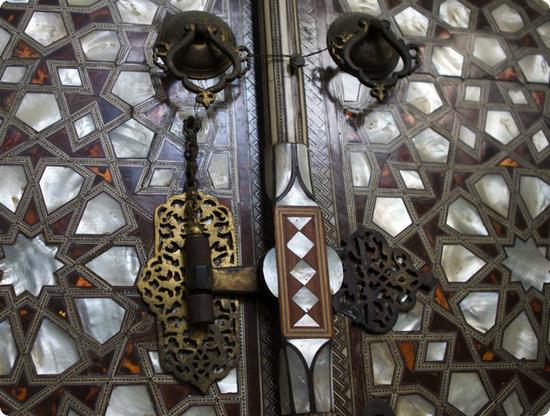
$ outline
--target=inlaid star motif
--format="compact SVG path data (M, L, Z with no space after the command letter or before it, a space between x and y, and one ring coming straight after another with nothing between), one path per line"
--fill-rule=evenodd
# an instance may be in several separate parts
M511 282L520 281L525 291L532 287L542 292L545 283L550 283L550 261L546 258L544 253L545 249L537 247L533 239L525 241L517 238L513 247L505 247L507 258L502 262L511 272Z
M32 239L28 238L22 234L18 234L14 245L3 245L4 258L0 260L0 270L3 270L3 274L0 280L0 285L12 285L17 296L27 291L37 297L40 293L43 286L47 286L56 285L56 280L53 273L63 267L63 263L57 260L55 256L58 250L58 246L50 246L45 244L42 235L38 235Z

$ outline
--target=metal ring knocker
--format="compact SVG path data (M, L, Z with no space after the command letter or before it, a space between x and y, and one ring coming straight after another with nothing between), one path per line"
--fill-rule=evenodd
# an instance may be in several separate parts
M327 34L327 42L331 56L338 66L346 72L358 78L360 82L371 89L371 95L379 101L383 101L387 95L387 91L394 87L399 79L403 78L416 71L420 64L420 50L418 46L396 39L390 28L390 23L362 13L351 13L342 16L332 23ZM400 57L403 62L403 68L399 71L394 71ZM350 33L348 28L358 28L355 32Z

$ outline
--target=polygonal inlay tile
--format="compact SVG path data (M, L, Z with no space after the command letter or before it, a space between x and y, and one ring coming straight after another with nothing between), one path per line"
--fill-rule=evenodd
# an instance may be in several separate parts
M47 375L60 374L79 361L80 358L76 344L73 338L59 326L47 318L44 318L31 352L31 357L38 375Z
M304 312L308 313L311 308L319 301L318 297L310 290L305 286L304 286L295 293L292 299Z
M550 203L550 185L538 177L526 176L522 176L520 182L520 194L529 212L530 216L534 219L540 215L547 208Z
M319 325L310 315L306 314L300 318L294 325L296 327L319 327Z
M407 312L400 312L398 319L394 326L392 330L395 332L405 332L420 331L422 328L422 324L424 305L419 301L417 301L413 308Z
M428 342L426 352L426 358L425 356L427 362L439 362L444 360L447 348L447 342Z
M102 61L113 62L115 61L121 46L117 33L114 31L96 30L82 37L80 41L84 54L87 60L96 61Z
M541 83L548 84L550 81L550 68L548 63L544 56L540 54L535 55L530 55L526 56L518 61L520 68L528 82L537 83Z
M460 129L459 136L459 140L471 148L475 148L476 142L476 134L471 130L465 126L463 124Z
M0 339L2 344L2 348L0 348L0 376L6 376L10 374L18 354L9 319L5 319L4 321L0 322Z
M312 218L313 217L287 217L287 220L292 223L297 230L302 230L309 222Z
M407 93L406 101L410 104L415 107L426 115L431 113L442 107L443 103L439 94L433 83L429 82L410 82Z
M26 93L15 116L22 121L38 132L43 130L62 119L55 95L44 93Z
M229 189L231 184L230 175L230 161L228 153L213 153L209 161L207 171L213 186L216 189Z
M0 260L0 268L3 272L0 282L0 285L13 285L14 293L18 296L26 291L37 297L44 286L52 286L56 285L56 280L53 274L62 267L63 263L57 260L55 257L58 251L59 247L46 245L41 234L31 239L28 238L22 234L19 234L16 239L14 245L3 245L4 258Z
M117 0L116 3L123 22L126 23L142 24L151 25L158 9L157 5L149 0Z
M520 132L510 112L506 111L494 111L492 110L487 112L487 118L485 126L485 131L498 141L506 145L519 136Z
M462 70L464 58L461 54L454 49L450 47L435 47L432 56L432 61L436 69L440 75L460 77L462 74Z
M204 10L205 6L206 6L207 0L170 0L170 3L174 5L177 8L182 11L203 10Z
M364 152L357 152L353 151L355 152L350 152L350 160L352 180L352 185L355 187L368 187L369 185L372 171L370 163L368 159L368 155Z
M473 55L482 62L492 67L500 63L506 59L506 55L498 39L493 37L480 36L476 36L474 46L474 50Z
M58 208L69 202L78 196L84 182L84 178L70 167L50 166L46 166L39 183L45 205L48 212L52 212Z
M524 409L519 398L517 391L514 390L503 402L502 404L506 414L506 416L520 416L524 414Z
M524 25L523 19L522 18L518 11L508 5L509 4L504 3L494 9L491 13L496 22L499 29L503 32L508 32L510 33L519 31Z
M310 239L300 232L299 232L294 235L292 239L288 241L287 246L290 250L300 258L304 258L311 249L313 248L314 244Z
M378 0L347 0L353 12L360 12L369 14L372 16L378 16L382 13L379 5Z
M20 165L4 165L0 167L0 204L1 204L12 212L15 213L28 183L27 177L24 168Z
M399 136L400 132L394 117L390 112L374 111L367 114L361 128L366 134L370 142L384 144L388 144Z
M519 90L514 90L512 89L508 91L508 94L514 105L515 104L526 105L529 103L528 102L523 91L518 89Z
M372 367L372 373L375 385L390 385L392 384L395 368L395 362L387 343L380 343L371 343L370 346L371 363Z
M105 416L117 416L128 415L152 416L157 415L156 411L146 385L124 385L114 387L111 394Z
M25 30L26 34L42 45L46 47L59 40L65 37L67 33L61 13L43 12L36 11L33 14Z
M501 174L486 174L475 183L475 187L481 199L485 204L504 217L508 217L508 213L510 198L510 190L503 177Z
M440 134L430 128L427 128L415 136L414 136L412 140L421 160L424 162L433 163L446 163L450 147L450 142Z
M517 359L536 360L538 353L538 348L539 342L534 330L526 313L523 311L507 326L503 333L502 343L502 347Z
M484 334L490 330L495 325L499 296L499 292L470 292L459 304L461 311L467 324L476 330Z
M485 388L479 376L476 372L453 372L451 376L448 395L448 402L467 416L475 416L489 401Z
M296 265L290 272L290 276L291 275L303 285L306 285L316 273L316 270L311 267L308 263L301 259Z
M471 10L467 7L461 2L457 0L445 0L441 5L439 11L439 16L443 21L451 26L461 28L468 28L470 20Z
M126 223L120 203L107 193L103 192L88 201L75 234L90 234L94 235L105 234L110 234L123 227Z
M532 141L536 149L539 153L545 150L549 145L550 144L545 134L542 130L540 130L532 136Z
M459 198L450 204L448 210L446 224L462 234L484 235L488 235L488 232L482 220L476 207L472 204L460 196Z
M421 178L417 171L411 170L399 170L400 174L404 182L407 189L420 190L425 189Z
M96 130L95 122L92 115L89 113L74 122L75 130L78 138L82 138Z
M174 176L175 170L167 168L166 169L162 168L158 168L153 171L151 180L149 184L150 186L154 186L165 187L170 185Z
M234 367L224 378L216 383L219 389L221 394L235 394L239 392L239 379L237 371ZM214 415L215 416L215 412Z
M481 93L481 87L477 86L466 86L465 91L465 95L464 99L467 101L473 101L478 102L480 101Z
M0 80L0 82L9 83L17 83L21 82L24 77L28 67L22 66L7 66L4 71Z
M75 301L84 330L97 341L102 344L114 336L120 331L125 315L125 309L117 303L111 299L105 298L76 298Z
M545 247L537 247L532 237L526 241L516 238L513 247L504 247L507 257L502 263L505 266L511 271L511 276L510 280L513 282L520 282L526 292L532 287L542 292L545 283L550 283L550 262L545 255Z
M82 86L82 82L78 68L58 68L58 73L60 80L61 85L66 86Z
M143 158L147 157L154 136L154 132L134 119L130 119L109 133L109 137L113 146L116 156L120 158Z
M132 71L122 71L119 75L112 89L112 93L131 105L135 106L154 96L155 92L149 73Z
M475 274L484 267L486 262L461 245L457 244L452 244L448 245L444 245L442 251L441 264L448 282L465 282L472 278Z
M135 248L130 246L115 246L92 260L85 265L103 279L113 286L133 286L137 277L140 267L140 262Z
M2 28L0 28L0 55L2 54L9 41L11 37L10 33L4 29Z
M409 7L397 14L394 18L402 33L406 36L426 36L429 24L429 19L418 11L411 7Z
M377 197L373 217L373 222L393 237L397 236L399 234L412 224L412 221L405 205L401 198L381 197Z
M550 22L546 22L537 28L537 32L541 38L543 42L547 48L550 48ZM0 53L1 51L1 42L0 44Z
M436 416L436 410L435 405L427 400L419 394L408 394L406 395L400 395L397 400L396 407L396 411L395 416Z

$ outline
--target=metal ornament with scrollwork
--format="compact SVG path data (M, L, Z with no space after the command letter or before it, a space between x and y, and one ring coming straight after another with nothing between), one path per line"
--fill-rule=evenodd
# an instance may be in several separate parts
M333 304L336 311L352 319L354 323L373 333L385 333L390 331L397 321L399 312L409 311L416 304L416 294L419 289L431 290L435 280L431 274L417 271L413 268L410 260L405 252L399 249L391 248L380 233L360 227L357 231L345 240L340 254L342 259L344 270L344 278L342 288L334 295Z

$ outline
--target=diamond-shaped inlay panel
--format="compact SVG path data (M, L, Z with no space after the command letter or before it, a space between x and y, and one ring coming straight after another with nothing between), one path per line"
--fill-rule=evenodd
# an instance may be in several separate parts
M296 292L292 299L305 313L308 313L311 308L319 301L318 297L306 287L304 285L301 289Z
M296 265L290 272L290 276L291 275L302 284L306 285L316 273L316 270L311 267L308 263L301 259Z
M302 233L298 231L287 244L288 249L289 249L300 258L304 258L314 246L314 243Z
M68 35L63 20L61 13L43 12L36 11L33 14L25 30L25 33L40 44L46 47Z
M16 113L16 117L38 132L40 132L58 121L62 119L59 107L55 95L46 93L26 93Z

